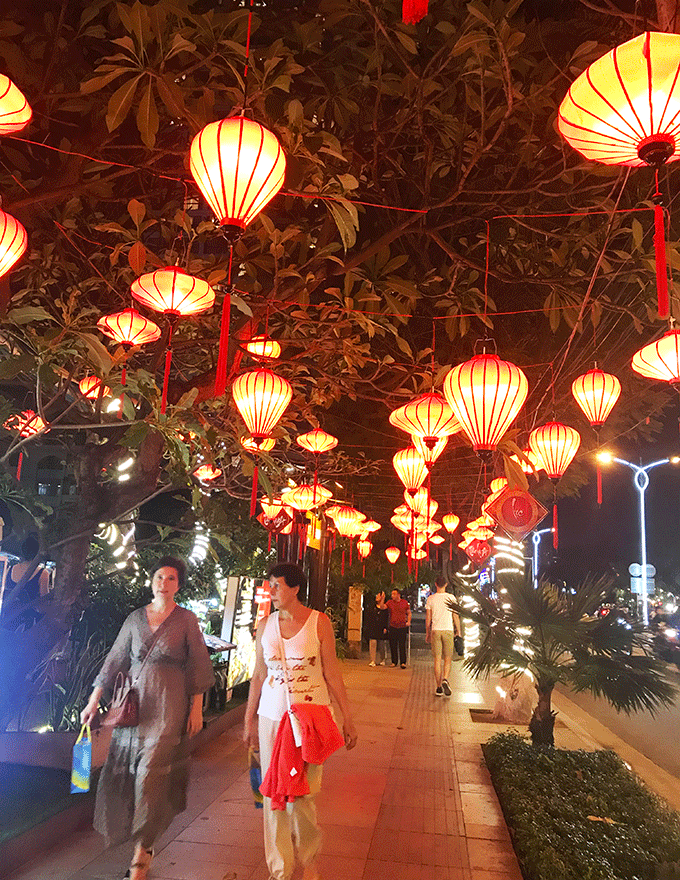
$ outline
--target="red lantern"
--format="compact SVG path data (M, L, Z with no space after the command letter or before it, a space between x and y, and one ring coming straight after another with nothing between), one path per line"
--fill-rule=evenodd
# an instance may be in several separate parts
M520 411L528 392L528 384L523 371L510 362L504 361L494 354L483 353L475 356L470 360L453 368L446 376L444 382L444 394L475 450L483 459L488 458Z
M456 515L452 513L448 513L442 517L442 521L443 525L447 532L451 534L455 531L458 526L460 522L460 518Z
M14 83L7 77L0 73L0 135L5 135L15 133L21 130L28 124L32 117L32 110L26 98Z
M95 400L99 397L102 380L95 376L88 376L79 381L79 389L81 394L88 399ZM104 385L101 393L103 397L107 397L111 396L111 389L107 386Z
M580 376L572 384L572 393L578 405L585 415L592 427L600 428L607 418L621 393L621 385L617 377L596 368Z
M218 478L222 475L222 470L209 464L205 464L198 467L192 474L201 482L210 482Z
M286 505L300 511L307 511L311 510L327 501L332 497L332 493L324 487L318 485L314 487L303 485L285 493L282 497Z
M127 349L140 345L156 341L160 338L161 330L154 322L144 317L131 307L123 311L102 317L98 320L97 325L101 332ZM121 382L126 385L126 367L123 366Z
M28 238L25 228L12 216L0 210L0 277L6 275L27 250Z
M430 446L426 439L416 435L412 435L412 440L414 447L421 455L427 467L430 468L435 461L439 458L444 451L448 443L448 437L443 437L436 439Z
M281 354L281 347L279 343L264 336L258 336L252 338L246 345L246 349L252 357L257 358L273 360L279 358Z
M389 562L393 565L397 562L401 554L401 550L396 547L392 546L385 549L385 555Z
M245 228L279 191L284 181L286 162L285 155L276 137L260 124L244 117L234 117L207 124L193 139L190 150L190 171L228 238L239 237Z
M533 451L527 448L522 451L524 457L520 459L520 457L516 455L511 456L511 460L518 463L525 474L534 474L543 469Z
M425 550L415 547L409 547L408 552L408 558L414 561L423 559L427 557L427 553Z
M390 424L411 435L422 437L428 446L433 446L438 439L448 436L460 430L460 425L455 417L452 409L442 396L434 392L430 392L415 399L393 411L389 417Z
M260 504L265 515L267 517L272 521L283 508L283 500L278 498L273 498L270 500L268 496L260 499Z
M572 85L559 110L558 125L563 136L586 158L609 165L652 166L657 170L654 241L656 260L658 307L660 317L668 317L667 271L664 234L664 216L658 184L658 169L666 163L680 159L680 34L646 32L612 50L589 66Z
M271 451L276 446L276 439L272 437L265 437L258 440L250 437L242 436L240 439L241 446L247 451L252 453L265 452Z
M427 476L428 472L427 467L423 459L414 447L410 447L396 453L393 457L393 465L397 475L407 491L413 495L419 489Z
M357 542L357 549L359 556L363 559L367 558L371 551L373 547L373 545L370 540L362 539Z
M671 329L658 340L643 347L633 356L631 364L632 368L641 375L650 378L675 384L680 382L680 329Z
M569 426L553 421L534 429L529 436L529 445L553 482L555 486L573 459L580 445L580 436L578 432ZM556 490L554 490L553 513L553 548L558 549L558 528Z
M487 562L491 555L492 549L486 540L474 539L468 543L464 549L470 560L480 568Z
M435 516L438 509L438 502L431 500L427 489L422 487L412 494L407 491L404 492L404 497L407 507L418 515L425 517L430 519Z
M319 428L318 428L304 434L299 435L296 442L304 449L317 455L327 452L334 448L338 443L338 439Z
M10 431L18 431L20 437L25 438L35 435L44 431L47 427L43 419L32 410L27 410L11 417L4 422L4 427ZM17 466L16 479L20 481L23 459L23 450L20 450Z
M445 538L443 536L434 534L436 535L429 536L429 542L436 545L440 545L445 542Z

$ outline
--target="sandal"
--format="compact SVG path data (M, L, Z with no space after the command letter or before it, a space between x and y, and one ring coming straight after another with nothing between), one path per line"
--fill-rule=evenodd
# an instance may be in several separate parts
M154 856L154 848L142 850L140 853L136 853L133 857L135 860L131 864L125 875L130 880L146 880L150 866ZM142 852L149 856L148 860L141 860L141 856Z

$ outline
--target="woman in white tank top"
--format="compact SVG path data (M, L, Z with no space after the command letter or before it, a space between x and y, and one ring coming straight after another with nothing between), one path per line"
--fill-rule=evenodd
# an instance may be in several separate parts
M297 565L283 563L273 567L270 576L271 598L275 611L258 632L255 670L251 683L244 724L244 742L259 749L263 778L268 769L279 723L287 709L286 679L280 647L282 643L290 684L291 702L330 705L332 695L343 714L343 732L347 749L356 745L357 735L335 651L335 636L328 616L305 606L307 587L306 577ZM321 784L321 765L307 765L307 772L310 794L296 799L283 810L272 810L270 798L264 797L264 826L265 852L271 880L290 880L295 867L296 855L303 867L303 880L319 880L315 860L321 845L321 833L316 822L315 798Z

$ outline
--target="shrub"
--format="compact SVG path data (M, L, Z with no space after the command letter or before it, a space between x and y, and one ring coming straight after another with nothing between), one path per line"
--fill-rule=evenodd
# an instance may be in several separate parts
M537 750L516 733L495 735L483 748L486 762L512 835L515 848L526 880L654 880L661 864L680 860L680 817L640 782L615 753L609 751L587 752L583 751Z

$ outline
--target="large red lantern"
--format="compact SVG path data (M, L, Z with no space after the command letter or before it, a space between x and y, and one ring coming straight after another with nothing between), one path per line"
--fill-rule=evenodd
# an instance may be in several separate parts
M555 486L564 473L576 454L580 445L580 434L574 429L569 426L553 421L534 429L529 436L529 447L535 454ZM553 548L558 549L558 528L556 494L555 488L553 503Z
M0 209L0 277L6 275L27 250L28 237L25 229L22 224L9 214Z
M608 165L651 166L657 168L657 189L655 195L655 248L659 316L668 317L667 271L664 234L664 216L658 184L658 169L666 163L680 159L680 35L673 33L646 32L615 48L589 66L571 86L559 109L558 126L563 136L586 158Z
M426 479L428 472L427 467L423 459L414 447L410 447L396 453L393 457L393 465L398 477L404 486L407 492L414 494L420 487Z
M617 377L599 369L595 368L576 378L572 384L572 393L578 405L585 415L592 427L597 429L602 426L619 398L621 391L621 384Z
M528 383L523 371L514 364L500 359L497 355L484 353L475 356L470 360L453 368L444 379L444 394L475 450L484 459L488 458L520 411L528 392Z
M633 370L645 377L675 384L680 383L680 329L671 329L658 340L643 347L633 356L631 364Z
M261 369L240 375L236 378L231 389L234 402L254 440L259 442L268 436L281 418L292 397L292 387L288 381L267 369ZM258 479L258 465L254 464L251 498L251 516L255 514Z
M393 411L389 417L390 424L411 435L421 437L426 445L430 448L434 446L437 440L455 433L460 430L460 426L450 406L442 396L434 392L429 392L415 399Z
M167 394L172 354L172 335L177 318L203 312L214 305L215 294L208 283L189 274L175 266L157 270L151 273L143 274L131 284L131 293L134 298L151 309L166 314L169 319L169 330L163 381L161 403L161 413L165 414L167 405Z
M28 124L32 117L32 110L26 98L16 85L5 75L0 74L0 135L5 135L15 133L21 130Z

